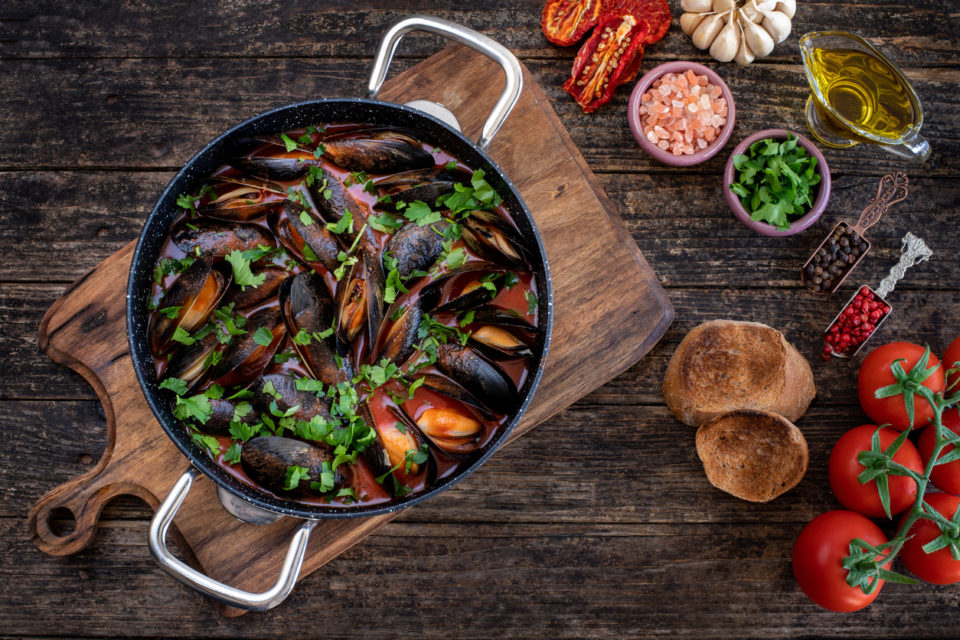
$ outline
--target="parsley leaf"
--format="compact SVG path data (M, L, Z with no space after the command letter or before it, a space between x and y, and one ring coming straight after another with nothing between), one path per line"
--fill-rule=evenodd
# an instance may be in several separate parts
M270 345L273 340L273 335L271 331L265 327L259 327L253 336L254 343L265 347Z
M225 256L225 260L231 265L234 277L234 283L244 288L247 286L259 286L265 281L266 277L265 273L254 276L250 267L250 263L249 259L245 258L242 251L234 250Z
M195 420L203 424L208 421L212 413L212 407L209 398L202 394L199 394L185 398L177 396L173 412L176 417L181 420Z
M309 471L305 467L294 465L290 465L286 470L284 489L288 491L297 488L302 480L310 480Z
M290 138L286 134L281 134L280 137L284 143L286 151L289 152L296 150L298 147L298 143Z
M181 396L186 393L187 385L185 381L172 376L164 379L157 387L161 389L168 389L174 392L176 395Z
M193 345L196 341L189 333L180 326L177 326L172 337L172 340L188 346Z
M223 461L229 464L235 464L241 461L241 447L237 442L233 442L224 454Z
M420 226L426 226L441 221L443 216L438 212L432 211L428 205L422 201L417 200L409 204L403 211L404 217Z
M537 307L537 296L533 292L529 290L525 292L525 297L528 303L528 308L527 315L533 315Z

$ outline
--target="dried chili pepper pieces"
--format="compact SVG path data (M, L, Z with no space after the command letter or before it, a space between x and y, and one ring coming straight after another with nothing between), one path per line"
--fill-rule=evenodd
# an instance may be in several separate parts
M551 42L560 46L570 46L579 41L583 35L599 21L602 7L602 0L548 0L543 9L541 23L542 30L546 38Z
M581 48L575 60L571 77L562 86L576 101L586 113L590 113L610 100L617 86L635 76L639 68L643 53L643 41L649 31L646 21L636 19L632 14L607 14L601 20L590 37Z

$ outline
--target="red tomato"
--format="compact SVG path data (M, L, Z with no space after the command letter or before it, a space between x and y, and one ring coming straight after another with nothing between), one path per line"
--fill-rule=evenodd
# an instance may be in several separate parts
M925 349L918 345L902 342L895 342L878 347L869 354L861 365L858 375L858 393L861 406L872 421L878 424L886 424L900 431L905 430L910 425L902 394L879 399L874 396L875 391L898 382L891 370L894 361L902 359L901 365L908 374L924 353ZM920 394L914 394L914 425L918 428L926 424L932 417L934 413L929 403ZM943 367L939 367L921 383L936 392L942 392L945 388ZM937 357L931 353L927 366L929 368L939 364Z
M829 463L829 478L831 487L838 500L847 508L869 517L876 518L886 517L879 495L876 480L872 480L865 484L859 482L858 475L866 469L858 460L858 454L862 451L870 451L872 435L878 428L874 425L862 425L846 432L837 442L831 452ZM895 515L910 507L916 499L917 484L911 477L888 475L891 514ZM907 439L892 457L894 461L922 474L923 470L921 457L914 445ZM890 446L900 433L884 427L880 432L880 443L883 450Z
M923 550L923 546L941 535L939 527L932 521L925 519L920 519L912 525L908 533L908 538L901 550L899 556L909 571L922 580L935 584L952 584L960 581L960 562L954 559L949 548L944 548L927 555ZM925 496L926 502L947 519L952 518L960 504L960 497L941 493L932 493Z
M886 543L887 539L879 528L864 516L851 511L836 510L824 513L812 520L801 532L794 545L792 559L794 575L803 592L820 606L837 612L847 612L859 610L870 604L877 596L883 585L882 579L874 592L868 595L858 587L850 587L846 581L848 571L842 567L842 561L849 553L849 543L855 537L875 546ZM884 568L889 568L889 561Z
M943 355L943 366L945 370L958 367L960 362L960 336L952 342ZM960 381L960 371L949 376L948 377L946 385L949 394L953 394L960 390L960 386L951 386Z
M949 463L938 465L933 468L930 478L933 484L942 491L960 495L960 460ZM932 424L922 430L919 437L917 446L925 464L928 462L934 448L936 434ZM942 416L942 423L945 428L960 435L960 409L954 408L944 412ZM947 445L941 452L941 456L954 449L954 445Z

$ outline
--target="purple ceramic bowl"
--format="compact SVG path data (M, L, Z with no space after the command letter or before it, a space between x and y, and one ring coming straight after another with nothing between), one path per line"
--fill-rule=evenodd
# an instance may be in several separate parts
M735 180L734 156L745 153L750 145L760 140L769 138L785 140L789 131L783 129L767 129L755 133L747 137L734 148L726 164L724 175L724 193L727 203L737 219L752 230L761 235L778 237L796 234L806 229L816 222L825 209L831 191L831 181L829 168L821 151L810 141L794 132L789 132L797 138L800 145L804 147L808 153L817 159L817 171L822 179L817 186L818 192L811 208L804 216L791 222L789 231L780 231L774 226L762 221L753 221L742 205L738 196L731 191L729 187Z
M735 118L735 108L732 94L725 82L714 71L698 63L683 61L675 61L656 66L642 77L633 90L628 105L628 121L634 137L640 146L649 154L659 161L672 166L685 167L695 165L712 157L726 144L732 132ZM648 140L644 133L640 120L639 110L642 94L647 91L655 80L666 73L681 73L691 69L696 75L705 75L711 84L719 86L726 101L728 110L727 120L718 137L706 148L690 155L675 155L671 152L662 150Z

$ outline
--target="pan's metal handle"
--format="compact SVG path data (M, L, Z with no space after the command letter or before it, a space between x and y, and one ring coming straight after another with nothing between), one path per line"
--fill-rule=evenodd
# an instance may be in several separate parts
M295 532L275 584L269 589L261 593L251 593L221 583L190 567L172 555L166 545L166 536L169 526L191 487L197 471L192 467L182 475L158 509L151 523L148 536L151 553L162 569L184 584L215 599L234 607L252 611L263 611L279 605L291 592L299 575L311 531L317 521L308 520Z
M483 149L487 147L515 105L522 89L522 74L519 62L509 50L490 38L470 29L446 20L424 15L413 15L394 23L383 36L375 58L368 86L368 97L375 99L385 79L391 61L401 38L411 31L419 30L441 35L477 50L494 60L503 68L506 78L504 88L486 121L477 144Z

